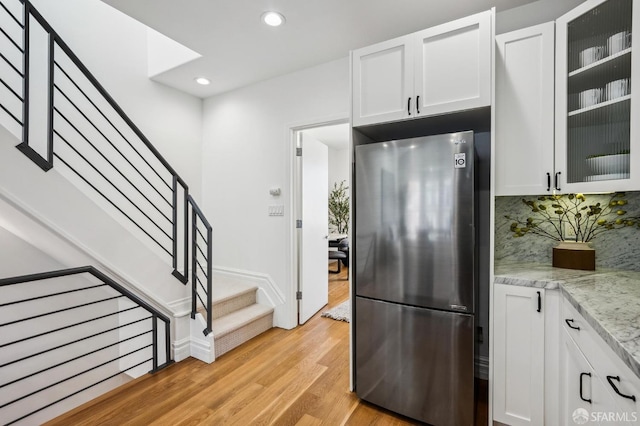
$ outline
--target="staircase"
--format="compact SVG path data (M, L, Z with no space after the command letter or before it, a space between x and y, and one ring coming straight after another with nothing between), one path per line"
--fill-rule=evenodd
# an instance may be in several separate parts
M162 156L38 11L28 0L0 0L0 42L0 66L0 104L0 200L18 212L16 222L32 221L53 235L51 241L64 240L73 256L92 257L92 263L100 263L134 289L161 300L159 292L146 291L145 284L151 282L168 301L179 301L179 308L166 307L174 316L162 317L164 336L158 344L154 326L152 346L164 349L160 362L154 354L152 371L172 362L171 344L186 348L184 354L195 356L194 342L204 334L207 363L227 352L274 326L274 308L257 302L259 287L235 279L213 279L212 252L213 239L212 226L190 193L188 185ZM20 399L39 412L60 402L52 398L32 403L28 394ZM189 322L183 300L190 300L191 336L175 336L190 328L180 321ZM19 411L11 407L13 419L31 415L28 410ZM46 248L51 255L60 248L49 244ZM29 63L36 69L47 72L29 73ZM33 30L47 37L28 37ZM135 244L120 250L130 238ZM35 229L20 229L31 236ZM42 387L53 386L43 380ZM9 405L0 401L0 409Z
M215 283L214 298L212 305L213 319L212 327L216 358L273 327L273 307L257 303L257 295L258 287L240 282L227 280Z

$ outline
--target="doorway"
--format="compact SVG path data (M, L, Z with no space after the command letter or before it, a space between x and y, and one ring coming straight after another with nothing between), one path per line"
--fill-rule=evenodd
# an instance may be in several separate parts
M293 193L296 222L296 233L294 253L294 265L296 269L298 309L298 324L303 324L327 304L329 289L329 277L335 275L329 273L328 246L330 236L337 233L335 229L330 229L329 223L328 206L329 192L337 185L350 186L349 124L346 119L331 122L312 125L294 129L293 140L296 145L297 154L295 160ZM338 267L333 263L332 268ZM345 192L350 195L349 189Z

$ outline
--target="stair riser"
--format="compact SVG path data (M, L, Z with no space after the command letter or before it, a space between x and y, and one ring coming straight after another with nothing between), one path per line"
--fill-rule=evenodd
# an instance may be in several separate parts
M251 322L230 333L215 339L215 354L216 358L233 349L273 327L273 313L270 313Z
M223 316L249 306L256 303L256 292L252 291L215 304L213 306L213 319L217 319Z

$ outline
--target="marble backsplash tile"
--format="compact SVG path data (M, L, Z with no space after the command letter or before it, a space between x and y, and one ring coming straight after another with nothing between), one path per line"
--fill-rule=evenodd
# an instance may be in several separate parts
M508 197L496 197L495 206L495 261L520 261L546 263L551 264L552 248L557 242L541 236L530 234L520 237L514 237L510 229L513 220L505 218L506 215L524 220L532 215L531 209L522 202L523 198L527 200L537 200L536 196L510 196ZM596 268L610 268L640 271L640 228L636 226L609 230L598 235L590 244L596 251ZM627 192L625 198L629 203L622 208L628 212L624 217L640 217L640 192ZM587 194L586 204L590 205L599 202L606 204L610 200L611 194L595 195Z

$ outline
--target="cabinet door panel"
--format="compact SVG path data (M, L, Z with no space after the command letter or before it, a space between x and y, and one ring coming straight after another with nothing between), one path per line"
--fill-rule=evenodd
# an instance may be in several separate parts
M561 406L561 425L567 426L571 426L575 425L574 416L585 415L589 416L593 408L594 395L593 390L593 384L598 382L593 369L571 338L563 327L562 332L561 363L561 393L562 397Z
M559 179L559 187L562 192L607 192L615 190L640 190L640 142L638 138L638 111L640 99L633 91L640 76L640 59L631 42L623 47L610 46L612 37L622 34L631 34L640 24L640 9L634 0L588 0L557 20L556 53L556 147L555 166Z
M352 71L353 85L353 125L356 126L402 119L409 115L408 100L412 96L413 88L413 57L411 37L405 36L354 51L352 59L353 67Z
M494 420L511 425L544 425L544 293L543 289L495 284L494 291L494 386L493 413ZM540 312L538 312L538 292L540 292Z
M495 158L496 164L496 195L535 195L547 193L552 188L548 186L553 177L554 135L554 23L551 22L505 34L496 37L496 118L495 122L496 140Z
M491 81L491 10L416 33L417 50L416 54L415 75L416 96L419 96L419 115L431 115L480 107L490 105Z

